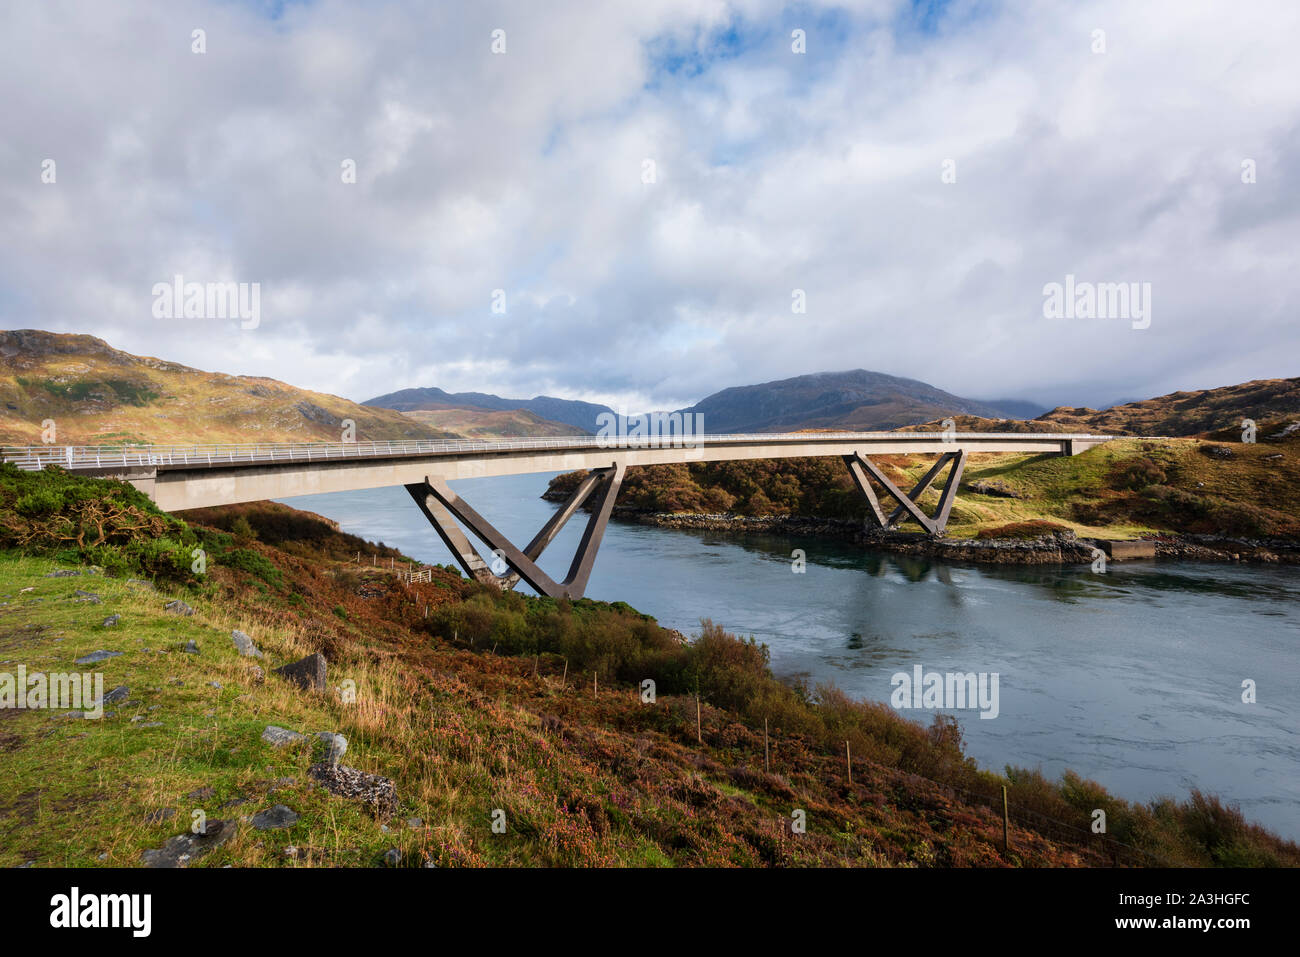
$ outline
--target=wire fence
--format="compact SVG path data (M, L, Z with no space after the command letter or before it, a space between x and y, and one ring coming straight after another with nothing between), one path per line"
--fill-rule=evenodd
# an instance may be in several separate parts
M992 794L967 788L910 771L894 768L886 768L920 780L950 795L958 802L989 808L997 817L1006 814L1006 821L1045 839L1059 842L1090 853L1110 862L1113 866L1160 867L1178 868L1184 865L1120 840L1106 833L1096 833L1090 828L1052 816L1007 799L1005 805L1002 793ZM568 660L564 658L564 680L561 689L583 695L601 695L596 672L592 672L590 681L581 676L586 672L569 673ZM680 699L682 720L693 729L700 744L704 744L708 734L708 722L702 720L697 699L694 706L683 696L673 696ZM777 735L773 734L770 741L764 728L764 751L755 751L753 757L759 767L767 767L772 753L776 751ZM848 781L852 781L852 767L872 764L862 759L842 755ZM616 687L608 690L607 694L631 694L634 699L640 700L641 690ZM524 662L534 676L538 675L540 655L534 655L532 663ZM1013 837L1005 850L1015 852L1015 842ZM829 757L825 752L817 752L818 757ZM495 654L495 647L483 650Z

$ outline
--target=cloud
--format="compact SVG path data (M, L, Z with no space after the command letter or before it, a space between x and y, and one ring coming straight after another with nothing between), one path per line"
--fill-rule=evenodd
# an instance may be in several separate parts
M1295 373L1299 191L1292 170L1300 137L1300 103L1291 48L1300 13L1290 0L1262 0L1239 9L1185 0L1064 4L867 2L786 7L770 2L383 4L230 4L8 4L0 14L0 76L6 135L0 146L0 297L6 325L93 333L122 348L221 371L265 375L358 399L416 384L673 408L727 386L855 366L923 379L961 394L1084 404ZM230 321L153 319L150 289L178 273L191 280L261 282L263 322L249 331ZM1043 319L1042 287L1072 274L1092 282L1151 282L1153 324ZM791 52L791 30L805 30L807 53ZM206 53L191 53L193 30L206 30ZM791 312L793 290L805 291L807 313ZM56 161L56 183L40 181L45 159ZM506 53L492 53L493 30L505 30ZM1255 161L1257 182L1242 183L1244 160ZM343 183L344 161L355 162L356 183ZM495 290L504 291L505 314L492 312Z

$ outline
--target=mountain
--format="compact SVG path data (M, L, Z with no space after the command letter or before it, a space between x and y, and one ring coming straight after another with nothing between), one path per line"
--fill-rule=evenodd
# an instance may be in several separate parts
M725 389L708 397L683 412L703 414L706 432L770 432L809 429L861 430L890 430L958 413L998 418L1006 417L998 406L956 396L919 381L859 369L845 372L819 373L766 383Z
M273 379L206 372L155 358L138 356L116 350L100 339L86 335L59 334L36 330L0 331L0 442L7 444L42 444L42 421L54 419L57 444L180 443L233 443L339 441L344 418L354 420L357 441L455 437L450 433L389 410L365 407L340 397L301 389Z
M467 439L485 439L526 437L579 436L589 434L577 426L545 419L527 410L492 411L483 409L450 408L434 410L413 410L403 414L430 427L454 433Z
M1031 401L1012 399L1000 399L996 400L983 400L984 404L992 407L997 410L1002 418L1013 419L1033 419L1049 411L1048 407Z
M598 431L597 415L614 412L607 406L576 400L569 400L546 396L537 396L531 399L506 399L495 395L475 392L449 393L437 387L404 389L367 400L362 405L396 410L402 412L459 409L477 409L493 411L525 410L543 419L575 427L585 433L594 433Z

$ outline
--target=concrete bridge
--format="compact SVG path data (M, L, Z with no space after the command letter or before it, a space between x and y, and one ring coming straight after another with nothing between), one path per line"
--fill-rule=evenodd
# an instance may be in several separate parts
M493 441L410 441L345 443L122 447L41 446L3 449L3 459L27 470L55 465L78 474L125 479L150 497L164 512L340 491L403 485L467 573L475 579L511 589L522 578L541 595L581 598L627 466L835 456L842 457L879 526L889 528L908 517L933 535L944 531L968 455L982 453L1073 455L1110 440L1110 436L1031 433L805 432L774 434L624 437L615 440L593 436ZM586 470L588 475L527 546L520 550L448 487L448 482L466 478ZM592 511L567 576L558 583L539 569L536 560L574 514L595 495ZM908 492L898 489L870 459L870 455L938 455L930 471ZM948 472L935 515L926 515L916 503L946 468ZM488 545L508 569L504 575L495 574L460 526ZM898 504L887 517L871 479Z

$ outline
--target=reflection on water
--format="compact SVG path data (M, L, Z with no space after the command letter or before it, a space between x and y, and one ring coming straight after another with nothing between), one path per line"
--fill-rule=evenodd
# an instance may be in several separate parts
M888 702L893 674L921 664L926 670L1000 673L1000 717L981 721L974 711L957 712L969 753L987 767L1039 767L1050 776L1070 767L1130 799L1185 794L1194 786L1239 802L1247 815L1292 838L1300 836L1300 572L1290 568L1162 563L1111 564L1102 576L1083 566L961 566L918 557L866 551L840 541L668 530L614 523L607 532L588 589L591 598L621 600L686 633L697 632L704 617L768 643L777 674L836 684L854 696ZM452 558L401 488L295 498L287 503L335 518L349 532L385 542L427 562L450 563ZM547 476L520 476L455 482L456 490L515 542L528 541L554 510L540 498ZM567 567L584 523L574 520L547 550L540 564L554 575ZM1257 682L1258 704L1241 703L1241 682ZM806 573L792 572L794 549L806 552Z

